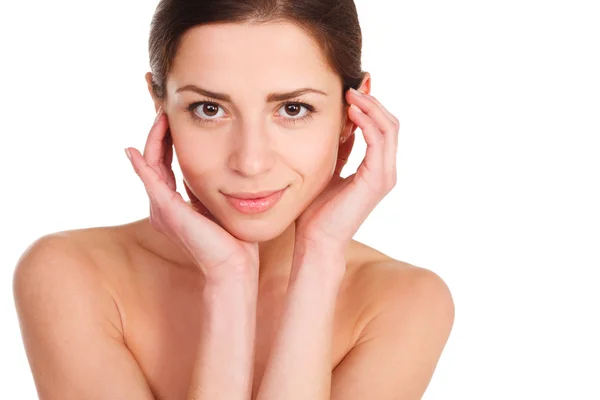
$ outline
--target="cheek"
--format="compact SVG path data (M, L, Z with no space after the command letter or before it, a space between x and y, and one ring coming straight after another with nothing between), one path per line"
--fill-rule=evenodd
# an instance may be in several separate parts
M179 118L170 124L175 152L183 173L186 175L191 173L196 175L205 173L208 170L214 169L216 165L222 165L223 154L226 150L227 144L225 136L214 134L210 135L194 126L184 118Z
M293 147L289 148L285 157L288 161L289 165L293 165L295 169L307 179L328 179L335 166L337 151L337 142L333 136L329 134L324 134L305 138L305 140L295 142Z
M223 165L223 151L216 148L219 145L213 141L207 142L197 137L187 136L182 135L174 138L174 147L178 162L184 179L197 189L204 187L211 186L211 177L215 176L215 170L217 176L219 171Z

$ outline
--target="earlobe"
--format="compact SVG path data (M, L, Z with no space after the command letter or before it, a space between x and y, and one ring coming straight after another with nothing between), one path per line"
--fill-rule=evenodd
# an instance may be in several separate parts
M343 144L347 141L349 137L353 135L356 128L356 125L348 119L347 118L341 130L339 137L339 144Z

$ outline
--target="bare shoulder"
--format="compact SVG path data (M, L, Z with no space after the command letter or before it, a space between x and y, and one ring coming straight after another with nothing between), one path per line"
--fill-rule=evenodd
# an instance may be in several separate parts
M408 324L420 316L426 316L439 326L442 331L449 331L453 325L454 317L454 301L448 285L440 276L431 270L392 258L366 245L356 242L362 256L357 258L362 260L357 266L352 276L351 283L352 290L356 293L360 293L363 311L357 327L359 336L364 336L368 334L377 334L373 329L385 329L382 325L377 326L376 321L385 320L384 315L395 315L398 321Z
M30 272L42 273L46 271L57 279L61 278L61 273L73 273L71 265L77 265L80 272L94 274L99 272L97 268L98 264L96 260L99 254L107 250L106 246L108 242L107 228L91 228L87 229L57 232L45 235L35 240L22 254L15 270L15 275L24 275L30 270L36 270Z
M13 274L13 293L18 305L22 303L31 302L42 294L36 293L34 288L49 291L43 295L50 299L74 295L87 297L94 295L98 314L106 317L106 321L115 327L114 333L115 337L122 335L119 310L116 301L116 290L112 282L116 280L110 268L126 257L126 252L119 240L116 239L117 230L112 227L98 227L52 233L42 236L29 245L19 259Z
M335 367L332 377L331 399L361 399L365 398L390 399L394 398L411 399L421 398L429 383L450 333L454 319L454 304L448 287L439 275L430 270L391 258L375 250L359 244L364 260L352 275L352 288L356 296L360 297L362 306L360 316L356 323L354 344L342 361Z
M113 295L107 267L101 267L100 259L107 258L114 260L121 256L111 230L101 227L75 231L67 231L46 235L33 242L24 252L18 262L13 275L13 293L23 341L38 393L40 398L124 398L125 393L131 398L147 399L152 398L150 389L134 357L127 347L123 335L123 326L119 309Z

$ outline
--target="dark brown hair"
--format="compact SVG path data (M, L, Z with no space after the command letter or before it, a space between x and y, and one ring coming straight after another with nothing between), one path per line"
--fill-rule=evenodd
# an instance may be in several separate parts
M153 16L150 28L149 47L150 66L152 74L152 89L155 97L164 100L166 80L182 37L188 29L198 25L213 23L253 23L258 24L279 21L289 21L294 23L312 37L321 49L329 65L339 76L342 82L343 91L341 94L344 105L346 102L344 94L351 87L358 89L365 75L361 68L362 37L354 0L160 0Z

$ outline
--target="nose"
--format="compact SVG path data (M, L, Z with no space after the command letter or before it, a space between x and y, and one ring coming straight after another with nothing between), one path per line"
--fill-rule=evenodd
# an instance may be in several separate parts
M235 141L229 163L229 167L241 175L248 177L259 175L269 170L272 166L274 162L274 158L272 138L269 134L268 129L260 123L246 123L241 125L235 136Z

